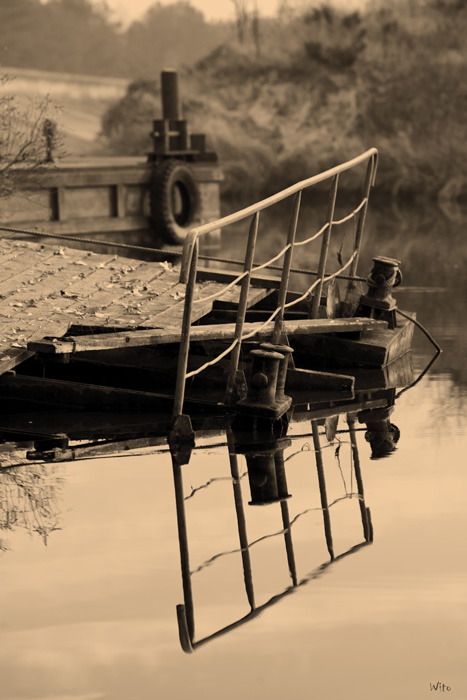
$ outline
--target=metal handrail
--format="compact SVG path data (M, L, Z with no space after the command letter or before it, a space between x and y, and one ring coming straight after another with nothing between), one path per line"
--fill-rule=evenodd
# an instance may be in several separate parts
M355 277L371 187L374 185L378 156L377 148L371 148L356 158L300 182L274 195L230 215L192 229L186 237L183 250L180 277L180 282L186 284L186 290L173 413L174 419L182 414L186 379L197 374L231 353L231 361L227 384L226 402L231 401L240 353L241 342L253 334L243 336L243 332L251 274L267 266L282 256L284 260L278 296L278 306L261 328L265 327L274 320L272 342L279 342L282 332L285 309L307 297L314 291L310 317L317 318L323 284L351 265L350 275ZM246 251L243 272L229 284L228 288L240 283L241 287L234 339L228 348L218 356L193 372L187 373L191 322L195 291L200 236L207 234L243 220L252 216ZM286 245L275 257L259 266L254 265L254 259L260 212L292 196L294 197ZM305 241L295 243L302 191L330 179L331 183L326 224L315 234ZM322 235L321 251L316 279L303 296L286 304L294 245L305 245ZM367 166L363 194L360 204L347 216L339 220L333 220L340 174L366 162ZM326 277L326 267L329 245L333 227L351 219L358 214L353 253L340 270ZM226 293L227 287L208 298L217 298Z

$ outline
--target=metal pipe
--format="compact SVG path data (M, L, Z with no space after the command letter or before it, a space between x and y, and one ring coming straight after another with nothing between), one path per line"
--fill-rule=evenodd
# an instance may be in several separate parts
M191 643L193 643L194 635L194 608L191 581L187 531L184 498L182 474L180 465L176 459L172 459L174 486L175 490L176 510L182 579L185 612L188 633Z
M161 91L162 105L163 119L172 120L177 120L181 119L181 110L178 87L178 75L176 71L172 69L166 69L161 72Z
M241 341L248 302L248 296L250 284L251 272L254 260L255 250L259 221L259 212L255 212L250 225L244 264L243 271L249 273L242 279L240 296L238 306L234 339L238 341L231 353L230 367L225 398L226 403L232 403L236 372L237 371L241 348Z
M311 423L316 463L318 478L323 519L326 543L332 561L335 558L333 544L329 509L327 497L325 477L324 474L324 466L322 456L321 446L319 437L318 424L317 420L312 420Z
M376 158L378 152L376 148L371 148L359 156L324 172L299 182L280 192L234 213L211 222L192 229L198 235L203 235L217 230L238 222L257 212L265 209L303 190L327 180L340 173L348 171L371 158Z
M279 343L281 339L283 324L285 303L287 294L290 275L290 270L293 256L295 239L301 200L301 190L295 194L293 202L288 231L287 244L289 247L285 253L282 271L280 287L278 295L278 306L281 310L276 317L272 339L273 344Z
M356 255L351 265L349 276L355 276L357 271L359 255L363 233L366 217L370 192L375 180L377 159L377 154L374 154L369 160L366 173L363 198L366 200L364 205L360 211L358 217L357 226L355 235L354 248ZM351 281L348 286L350 287L354 283Z
M347 418L347 422L349 427L349 431L355 476L357 485L357 490L360 497L359 502L364 537L367 542L370 541L370 530L368 518L368 510L365 505L364 496L364 490L358 448L356 433L355 428L356 420L354 415L348 413Z
M320 303L327 260L330 239L332 231L332 225L334 214L337 192L339 175L337 173L333 178L331 185L328 206L327 216L328 226L323 235L319 262L318 267L317 277L319 281L314 293L311 309L311 318L316 319L318 316Z
M227 432L227 438L234 497L234 502L236 511L239 540L241 551L245 588L249 604L252 611L256 607L249 545L246 527L246 523L238 464L238 458L234 451L234 441L230 429Z
M287 501L281 501L280 505L281 507L281 511L284 534L284 538L286 549L287 560L290 574L292 579L293 586L297 586L298 582L295 559L292 536L290 522L289 510Z
M192 248L192 252L189 271L189 275L186 289L181 338L178 361L176 384L172 417L174 418L182 414L185 391L186 374L190 341L191 321L194 291L196 280L199 244L197 238Z

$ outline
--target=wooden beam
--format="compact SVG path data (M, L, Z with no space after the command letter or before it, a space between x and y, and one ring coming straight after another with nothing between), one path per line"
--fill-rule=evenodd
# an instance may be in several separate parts
M353 393L354 385L355 381L353 376L328 372L317 371L306 369L289 368L287 372L286 383L286 390L293 389L299 389L315 391L320 389L330 391L336 389Z
M171 411L173 404L173 396L160 393L130 390L89 384L18 375L2 375L0 379L0 397L4 400L17 399L40 405L49 405L57 407L84 408L92 408L96 410L105 410L109 409L125 411ZM192 407L202 413L203 405L212 411L216 408L201 398L195 398ZM191 404L188 397L185 404Z
M199 267L197 271L197 280L201 281L205 280L210 281L215 281L229 284L239 276L240 272L240 266L239 271L217 270L210 268ZM280 277L257 274L253 271L250 282L252 286L257 286L269 289L278 289L280 286Z
M181 339L181 332L179 328L168 328L166 329L151 329L139 331L130 331L92 335L71 336L61 339L45 339L28 343L28 350L44 353L63 354L92 350L105 350L126 347L132 347L175 343L179 343ZM387 322L364 318L353 318L351 319L322 319L290 320L284 322L284 329L287 335L309 335L339 333L350 333L359 332L370 329L387 329ZM234 339L235 324L213 324L215 325L194 326L191 330L191 341L230 340ZM266 327L260 322L244 324L244 334L253 333L257 339L268 338L273 331L273 322L269 323Z

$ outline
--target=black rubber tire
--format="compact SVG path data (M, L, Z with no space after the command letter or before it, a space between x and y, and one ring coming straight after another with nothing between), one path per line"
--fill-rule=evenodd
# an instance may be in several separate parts
M152 223L157 236L167 243L180 244L184 241L197 216L200 204L200 194L196 177L189 165L180 160L172 159L163 162L156 166L150 188L150 207Z

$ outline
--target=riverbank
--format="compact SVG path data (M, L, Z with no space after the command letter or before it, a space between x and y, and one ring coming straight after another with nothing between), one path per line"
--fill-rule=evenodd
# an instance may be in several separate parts
M324 6L318 10L278 17L265 26L259 45L224 44L182 74L184 110L193 127L208 134L226 170L224 196L231 198L254 198L268 195L300 179L351 158L373 145L381 151L377 188L392 198L402 196L450 201L467 197L467 158L463 118L467 93L465 78L467 63L467 8L440 1L407 6L398 3L351 14ZM147 124L159 106L158 86L147 80L131 84L126 96L103 117L103 132L110 145L119 152L145 152L148 147Z

